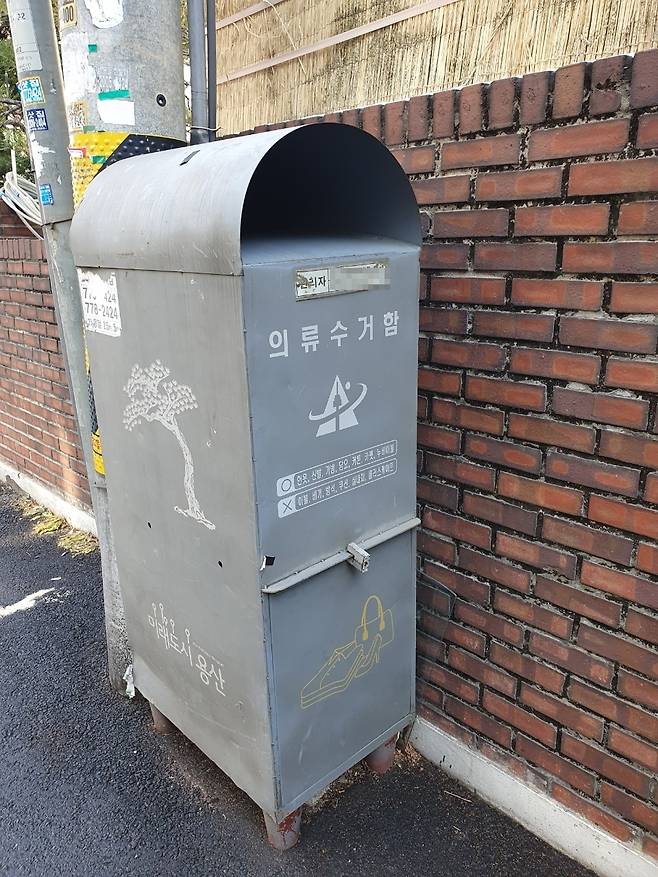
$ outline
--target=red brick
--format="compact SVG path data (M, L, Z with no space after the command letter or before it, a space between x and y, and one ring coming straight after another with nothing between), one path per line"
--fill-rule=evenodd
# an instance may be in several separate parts
M423 568L426 575L444 587L452 591L464 599L485 606L489 605L490 599L490 586L482 583L473 578L438 564L426 563Z
M549 661L577 675L585 678L605 687L610 687L614 673L612 664L596 657L583 650L561 641L535 632L531 632L529 646L530 653Z
M581 582L589 586L653 609L658 609L658 587L650 580L623 572L618 571L584 560L581 575Z
M658 242L613 241L613 242L581 243L566 243L564 247L563 270L583 273L590 271L594 273L628 273L633 274L658 273Z
M466 435L465 454L470 457L483 460L527 472L539 472L541 461L541 455L538 450L521 446L514 443L473 435Z
M486 611L468 603L457 601L455 608L455 617L466 624L516 646L523 644L524 632L521 626L503 617Z
M637 644L616 634L601 630L583 622L580 626L577 640L578 644L589 651L610 659L653 678L658 678L658 653Z
M537 576L535 591L536 596L570 611L594 620L614 628L619 627L621 622L621 608L619 604L594 595L580 588L570 586L542 576Z
M426 466L428 473L453 481L471 485L486 490L493 490L495 478L494 470L487 467L479 466L472 463L440 456L433 454L428 454L426 458Z
M575 707L566 701L546 694L524 683L521 687L520 701L535 711L553 719L561 725L576 731L584 736L601 742L603 736L604 722L600 719ZM542 684L540 680L534 679L538 684ZM548 670L544 665L538 665ZM560 674L564 680L564 674Z
M465 680L453 673L438 665L420 658L417 662L417 669L420 676L440 689L450 692L468 703L477 704L479 697L479 686Z
M587 205L565 205L545 207L518 207L515 216L514 235L518 237L573 236L606 235L608 230L609 204L589 204Z
M474 264L476 269L504 271L509 270L532 271L555 271L557 254L557 244L550 242L516 243L505 242L503 243L476 243Z
M466 514L486 520L509 529L531 535L535 535L537 528L537 513L491 498L465 491L463 497L462 508Z
M490 408L479 408L442 399L434 398L432 402L432 419L437 422L448 425L496 435L502 435L504 430L504 413Z
M403 143L405 128L404 119L405 101L396 101L398 102L389 103L384 106L384 142L389 146Z
M457 270L467 268L468 262L469 246L465 244L455 243L448 244L427 244L421 247L420 264L421 268L433 270Z
M432 332L436 332L446 334L466 334L468 327L467 312L461 309L433 308L420 308L420 316L419 327L421 331Z
M531 542L506 533L499 532L496 539L496 553L503 556L543 570L552 570L568 578L574 578L576 570L576 557L572 554L555 549L537 542Z
M568 192L569 196L643 192L651 193L658 190L658 158L649 158L635 159L576 164L571 166L569 177ZM587 271L576 267L577 271Z
M555 387L554 391L552 409L555 413L571 417L639 429L646 428L649 408L647 401L630 399L609 394L595 393Z
M511 78L502 80L498 80L490 84L488 90L488 128L494 130L509 127L513 124L516 87L517 80Z
M555 72L552 115L554 119L571 118L579 116L582 108L585 87L585 74L587 66L583 61L560 68Z
M446 648L445 644L437 641L418 632L416 638L416 645L417 653L433 661L444 662L446 658Z
M544 385L489 378L466 376L465 398L483 402L491 402L505 406L518 407L536 411L544 411L546 406L546 389ZM502 429L496 433L502 435Z
M512 295L511 299L513 304L535 307L548 307L563 308L571 310L598 310L601 306L603 294L603 283L599 281L584 281L578 280L514 278L512 285Z
M464 134L473 133L481 131L483 126L483 117L484 97L485 87L481 84L474 84L476 85L467 86L459 90L458 95L459 119L459 133Z
M515 134L509 134L461 141L444 143L441 150L441 170L489 166L513 165L518 163L520 152L520 136Z
M658 684L649 681L635 675L624 669L619 669L618 680L617 686L619 694L647 707L655 713L658 708ZM637 731L641 726L641 720L642 716L632 725L627 724L627 727ZM654 744L658 738L654 738L653 740Z
M590 500L588 516L591 520L651 538L655 538L658 533L658 511L636 505L632 505L623 501L599 496L592 496Z
M654 472L649 474L647 477L644 493L643 495L645 500L654 504L658 503L658 473Z
M449 454L455 454L459 453L460 437L461 434L452 429L446 429L436 426L430 426L424 423L418 423L418 444L439 451L444 451Z
M434 369L420 368L418 374L418 389L451 395L459 395L461 391L461 374L457 372L442 371L438 371Z
M442 211L434 215L432 232L435 237L446 238L506 237L508 231L509 211L505 209L460 210Z
M587 794L593 795L595 788L595 775L576 766L552 752L540 746L522 735L518 735L515 744L516 752L530 762Z
M549 451L546 460L546 475L570 483L575 483L631 497L637 496L639 487L639 470L607 464L597 460L587 460L582 458Z
M422 516L423 526L440 534L486 549L491 549L491 528L477 523L468 521L460 517L447 514L427 507Z
M459 175L430 179L415 180L411 182L418 205L427 205L465 202L469 200L470 192L470 180L468 176Z
M645 114L640 117L639 121L637 137L637 146L640 148L654 148L658 146L658 113Z
M428 136L429 116L429 100L427 95L420 96L411 98L408 102L408 137L409 141L425 140Z
M594 529L573 521L548 516L544 516L542 528L542 538L565 545L629 567L633 546L632 540L600 530Z
M446 717L435 712L434 707L420 702L417 709L418 716L425 719L441 729L451 736L461 740L466 745L470 747L475 747L475 735Z
M440 710L443 706L444 697L443 693L432 686L417 678L416 681L416 691L418 699L431 702L436 707Z
M557 729L552 725L540 719L505 699L485 689L483 696L483 708L505 722L517 728L551 748L555 748L557 737Z
M651 393L658 392L658 361L630 360L611 357L608 361L604 382L606 386L634 389Z
M495 305L504 303L505 297L505 280L501 278L473 277L448 277L432 277L430 297L434 301Z
M452 542L433 535L421 530L417 535L417 551L421 554L427 555L444 563L454 563L456 559L456 547Z
M636 562L636 566L643 571L652 573L658 575L658 546L647 543L640 543L637 553Z
M455 122L455 90L444 91L433 95L433 136L438 139L454 136Z
M499 345L481 342L463 342L440 339L433 345L432 356L432 362L439 364L473 369L499 371L504 368L505 360L505 349Z
M422 501L428 502L433 505L437 505L452 510L456 510L458 502L458 489L452 486L439 483L425 479L418 479L417 484L417 498Z
M515 373L588 383L597 383L601 361L599 356L587 354L577 354L554 350L518 347L511 350L510 371Z
M608 748L633 762L647 768L653 773L658 773L658 749L631 735L619 728L611 726L608 733Z
M633 59L630 100L631 108L651 106L658 104L658 49L652 49L636 53Z
M392 154L398 161L407 174L414 174L425 173L434 171L435 163L435 148L432 146L416 146L403 149L392 150Z
M554 445L588 453L593 453L596 434L594 428L557 422L551 419L513 413L509 417L508 434L511 438L516 438L541 444Z
M548 95L550 86L551 74L547 72L525 74L521 82L520 125L530 125L539 124L546 121Z
M572 633L573 622L565 616L551 610L529 602L527 597L519 597L508 594L498 588L494 600L494 606L496 610L519 620L524 621L533 627L546 631L564 639L568 639Z
M656 834L658 833L658 810L627 794L620 789L611 786L606 783L601 783L601 801L619 813L625 818L640 825Z
M450 613L450 600L446 592L429 585L422 580L417 583L417 602L421 605L430 609L441 617L437 621L445 622ZM440 635L440 629L429 623L426 620L421 626L427 633L438 638ZM425 613L421 613L421 621L423 617ZM427 616L433 618L436 616Z
M528 161L540 161L570 157L620 152L626 147L629 134L629 119L613 119L599 122L591 122L570 126L537 130L532 132L529 138Z
M591 91L589 103L590 115L600 115L615 112L621 108L621 90L624 77L624 69L625 59L623 55L610 58L601 59L593 62L591 70Z
M568 734L562 734L560 750L563 754L600 775L619 784L641 796L647 798L650 790L650 777L631 766L608 754L604 750L576 738Z
M507 313L499 311L478 311L473 314L473 334L485 336L508 338L519 340L552 341L555 319L554 315L540 314Z
M648 835L645 835L642 840L642 849L644 853L654 858L654 859L658 859L658 841L654 838Z
M461 547L459 554L459 566L481 577L498 583L523 593L530 593L530 574L525 570L491 556L482 554L466 547Z
M361 123L363 130L378 138L381 138L381 106L377 105L373 105L362 109L360 112L361 118Z
M658 234L658 201L637 201L621 205L618 223L618 235L644 235L649 234L654 235Z
M603 429L601 433L600 455L651 468L658 468L658 439L618 432Z
M561 194L563 167L551 167L530 170L497 172L493 173L477 174L475 196L477 201L492 201L524 200L544 198L559 198Z
M501 724L477 710L458 701L447 695L444 707L446 712L462 723L472 728L481 734L493 740L501 746L507 748L511 747L511 729Z
M553 797L564 806L582 815L589 821L620 840L627 843L634 835L629 826L590 801L557 784L553 784L551 792Z
M492 666L488 663L468 653L451 646L448 658L449 665L460 672L483 683L489 687L501 692L509 697L513 697L516 690L517 682L514 677Z
M658 645L658 618L630 607L627 615L625 627L626 633L641 639L654 645Z
M582 492L569 488L565 488L505 472L500 472L498 482L498 493L503 496L541 507L564 512L568 514L581 515L584 497Z
M621 351L632 353L655 353L658 341L658 326L642 323L635 323L617 320L592 319L563 316L560 321L559 341L564 345Z

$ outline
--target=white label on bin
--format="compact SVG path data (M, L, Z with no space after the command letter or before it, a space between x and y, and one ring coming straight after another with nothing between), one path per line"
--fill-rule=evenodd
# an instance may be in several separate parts
M116 275L113 271L106 279L93 271L81 270L78 272L81 293L85 330L115 337L121 336L121 321L116 281Z
M303 300L323 296L349 293L388 286L390 282L388 261L384 261L299 270L295 272L295 292L297 300Z

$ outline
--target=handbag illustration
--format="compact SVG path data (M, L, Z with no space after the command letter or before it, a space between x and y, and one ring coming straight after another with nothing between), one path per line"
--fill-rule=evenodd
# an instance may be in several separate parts
M394 638L394 624L391 609L384 610L380 596L370 595L364 602L359 623L350 642L336 648L314 677L302 688L300 698L301 709L305 709L320 701L345 690L351 683L353 679L363 677L379 662L381 649L392 642ZM376 608L376 615L369 619L368 615L371 602Z

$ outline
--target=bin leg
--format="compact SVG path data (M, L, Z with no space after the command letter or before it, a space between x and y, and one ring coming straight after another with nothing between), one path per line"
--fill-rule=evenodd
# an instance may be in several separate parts
M398 734L395 734L377 748L365 758L366 765L375 773L379 775L385 774L392 765L394 760L396 745Z
M271 815L263 811L268 840L271 846L278 850L284 851L290 849L298 842L301 832L301 826L302 808L301 806L287 816L280 822L277 823Z
M172 722L160 711L155 706L152 702L150 706L153 722L155 732L164 735L175 733L176 729Z

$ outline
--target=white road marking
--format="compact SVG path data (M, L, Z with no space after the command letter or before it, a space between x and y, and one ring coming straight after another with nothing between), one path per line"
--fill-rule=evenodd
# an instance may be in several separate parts
M55 588L48 588L36 592L11 605L4 607L0 606L0 620L1 620L17 612L29 610L33 608L39 603L43 601L46 596L54 592Z

